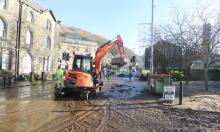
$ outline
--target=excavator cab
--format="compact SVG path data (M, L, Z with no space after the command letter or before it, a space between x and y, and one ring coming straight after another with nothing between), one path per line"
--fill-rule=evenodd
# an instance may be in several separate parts
M93 68L93 66L92 59L93 61L92 57L88 56L80 55L75 55L73 62L73 68L71 69L79 71L87 72L92 74Z

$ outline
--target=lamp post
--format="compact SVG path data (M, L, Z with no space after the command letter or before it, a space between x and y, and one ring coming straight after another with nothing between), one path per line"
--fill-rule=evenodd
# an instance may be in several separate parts
M153 54L154 50L153 46L154 40L154 34L153 36L154 32L154 0L152 0L152 6L151 10L152 8L151 17L151 23L142 23L138 25L147 25L147 24L151 25L150 29L151 33L151 39L150 43L151 47L150 45L151 48L150 57L150 66L151 74L153 74L154 68L154 61Z
M154 66L154 64L153 59L154 61L153 57L153 53L154 49L153 47L154 37L153 39L154 35L153 37L154 31L153 27L154 29L154 0L152 0L152 10L151 14L152 12L151 17L151 74L153 74Z
M23 2L20 1L22 0L19 0L19 12L17 24L17 28L16 41L16 53L15 68L15 77L18 77L19 75L19 65L20 51L20 45L21 31L22 16L22 6Z

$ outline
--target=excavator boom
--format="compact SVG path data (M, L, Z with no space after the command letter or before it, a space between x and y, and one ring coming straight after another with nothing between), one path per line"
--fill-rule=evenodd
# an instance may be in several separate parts
M101 62L103 58L113 47L117 45L120 56L121 57L114 58L112 64L115 65L119 66L120 67L125 65L126 63L124 59L124 55L125 55L123 46L123 42L121 36L119 35L118 34L117 38L108 42L99 48L98 49L96 52L95 59L95 71L96 77L100 75L101 69Z

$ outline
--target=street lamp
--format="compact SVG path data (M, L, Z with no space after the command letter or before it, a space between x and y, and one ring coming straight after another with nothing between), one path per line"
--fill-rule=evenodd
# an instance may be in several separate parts
M153 36L154 32L154 0L152 0L152 10L151 14L152 12L151 17L151 23L141 23L138 25L142 26L147 25L151 25L151 29L150 27L151 33L151 42L150 40L151 47L150 64L151 74L153 74L154 68L154 64L153 59L154 61L153 55L154 47L153 49L154 38L154 34Z

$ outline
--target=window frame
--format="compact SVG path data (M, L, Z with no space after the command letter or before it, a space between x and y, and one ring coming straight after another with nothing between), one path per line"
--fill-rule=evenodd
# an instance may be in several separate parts
M0 32L2 32L2 36L1 36L1 33L0 33L0 38L5 38L6 35L6 25L3 19L0 17L0 23L2 23L2 30L0 30ZM1 24L0 25L1 25ZM0 28L1 29L1 28Z
M34 15L32 11L29 11L27 15L27 21L31 23L35 22L34 21Z
M33 35L32 31L28 30L26 33L26 46L27 44L29 48L32 48L33 46ZM29 37L28 44L27 42L28 35L30 35Z
M82 64L81 68L82 70L87 72L91 72L92 69L91 64L91 59L87 58L83 58L85 59L82 59ZM87 68L86 70L86 66L88 66Z
M0 0L0 4L2 1L4 2L4 5L2 7L4 8L1 8L1 4L0 5L0 11L1 9L4 10L6 9L6 0L4 0Z
M44 48L51 49L51 39L49 35L47 35L45 39L44 37Z
M49 71L50 67L50 57L48 56L43 56L42 61L43 59L41 66L42 66L41 69L43 71Z
M48 18L46 24L46 28L48 31L52 31L52 24L50 20Z
M12 63L12 51L8 49L1 49L0 54L1 52L1 54L0 58L1 56L0 61L1 63L0 68L1 70L5 70L10 71L12 67L11 65ZM4 66L3 62L4 58L3 59L4 55L8 55L6 56L8 57L6 62L7 62L9 63L5 64L6 66L7 67L3 69L3 64ZM4 51L5 50L7 51Z
M25 74L29 74L28 73L32 72L32 67L33 59L30 53L26 52L25 52L22 59L22 66L21 66L23 70L24 75ZM26 72L27 68L26 67L30 68L30 71ZM29 64L23 64L26 63L29 62Z

